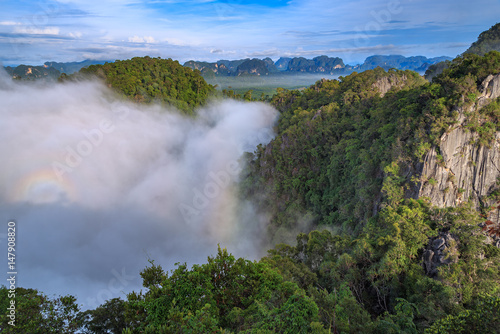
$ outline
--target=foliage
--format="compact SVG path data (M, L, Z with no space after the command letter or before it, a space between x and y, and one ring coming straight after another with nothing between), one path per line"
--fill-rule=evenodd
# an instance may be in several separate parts
M168 273L152 261L141 273L146 292L128 294L127 301L111 300L96 309L84 312L86 329L90 333L115 332L125 324L124 333L411 333L446 333L491 332L498 324L498 312L500 293L500 252L493 246L485 243L477 225L481 218L470 206L442 209L433 208L426 201L407 199L381 209L380 213L369 219L357 237L335 234L325 230L299 234L295 246L281 244L270 250L267 256L256 262L234 257L220 246L216 257L208 257L207 263L188 268L186 264L177 264L177 268ZM431 238L444 229L452 234L457 242L457 256L450 264L439 267L440 280L427 277L421 264L422 250Z
M447 68L448 68L451 63L451 61L450 60L446 60L438 63L433 64L429 66L424 75L427 80L432 81L434 77L435 77L440 74Z
M343 231L359 233L363 224L384 205L397 203L411 191L416 177L416 165L431 148L437 145L442 135L458 123L458 109L473 105L481 94L479 90L484 79L491 73L500 73L500 52L490 52L486 56L468 55L455 59L448 68L430 84L414 72L393 70L386 72L380 68L339 78L341 81L323 80L302 91L279 89L271 102L281 113L276 129L277 137L265 147L259 147L249 162L242 192L246 198L256 193L255 202L272 215L271 235L281 228L295 227L298 217L307 213L313 216L313 223L342 226ZM464 126L477 134L477 144L489 146L500 124L498 101L493 101L467 115ZM388 83L391 89L382 96L381 91ZM266 199L262 201L262 188L267 193Z
M149 291L141 298L131 295L130 302L143 308L146 315L142 328L131 328L127 331L133 333L142 331L149 332L183 333L187 332L198 333L232 331L245 332L266 331L288 333L307 333L311 326L311 322L318 321L318 307L296 283L284 281L277 271L264 262L258 263L242 259L236 259L224 249L219 248L217 256L208 258L208 264L195 265L189 270L185 264L178 264L177 269L172 271L170 276L162 272L161 267L153 265L145 269L141 274Z
M79 316L82 322L82 326L81 330L85 333L108 334L106 333L121 334L127 325L125 314L125 302L119 298L114 298L107 301L102 305L93 310L82 311Z
M500 23L497 23L488 30L481 33L478 38L476 42L474 42L464 54L468 54L471 53L479 55L484 55L488 52L493 50L500 51Z
M487 295L481 295L474 304L471 309L468 309L456 315L449 315L446 317L435 322L425 333L434 334L485 333L498 333L500 326L500 297L495 297Z
M35 334L56 333L74 333L80 326L79 315L78 317L79 308L76 302L76 298L72 296L62 296L51 298L33 289L28 289L17 287L15 291L15 297L11 298L12 294L4 285L0 289L0 304L3 310L0 314L0 329L2 333L31 333ZM12 299L15 303L15 319L9 317L9 311L5 311L11 304ZM14 325L8 324L14 319Z
M173 106L187 113L192 113L195 107L203 104L214 91L213 86L207 84L201 75L200 71L184 67L177 62L170 59L143 57L136 57L129 60L122 61L118 60L112 63L106 63L102 65L92 65L86 68L82 68L78 73L69 77L63 76L63 80L92 76L96 76L104 81L109 86L136 102L162 102Z

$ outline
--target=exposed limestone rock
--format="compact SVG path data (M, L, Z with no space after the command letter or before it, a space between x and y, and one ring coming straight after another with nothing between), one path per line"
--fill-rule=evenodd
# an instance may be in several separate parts
M419 163L415 166L417 171L421 171L421 182L407 194L412 197L427 197L435 207L455 207L466 201L471 202L477 209L486 208L488 213L486 219L496 224L500 224L500 211L496 197L491 195L500 188L500 133L496 134L494 141L487 146L480 146L477 142L478 135L467 130L464 126L467 121L467 114L463 108L458 108L458 124L448 131L440 138L439 147L432 148L424 157L423 163ZM451 263L458 257L458 252L455 239L448 233L441 232L438 237L430 239L422 258L425 271L431 277L437 277L439 266ZM471 106L468 112L474 111L486 105L500 96L500 74L488 76L481 85L480 90L481 94L475 105ZM500 238L487 236L487 243L500 247Z
M500 97L500 74L495 75L490 75L481 83L480 91L482 94L478 99L477 105L479 108L489 103L490 101Z
M490 75L483 81L482 86L482 94L486 97L490 99L495 99L499 97L500 97L500 74L496 74L498 75Z
M376 87L381 94L382 98L392 87L397 86L403 86L407 80L407 76L403 74L400 78L396 75L392 74L391 75L383 77L377 80L372 86Z
M467 130L463 125L467 118L462 108L459 108L459 124L442 136L439 145L439 157L436 148L431 149L425 156L421 172L421 182L417 197L428 197L433 205L440 207L456 206L465 201L471 201L476 208L491 207L496 203L495 199L491 198L491 194L500 187L497 183L500 179L500 133L497 133L494 142L490 143L489 147L479 145L475 143L478 135ZM482 94L478 99L477 104L470 109L479 108L500 96L500 74L488 76L483 82L480 88ZM500 224L497 210L492 210L487 219Z
M444 265L454 263L458 261L458 244L455 238L449 232L442 232L436 237L430 239L428 244L423 253L423 264L426 274L431 277L436 277L438 274L438 267Z
M435 206L442 207L456 206L465 201L472 201L476 207L493 205L496 201L487 198L497 187L497 181L500 176L500 132L496 136L495 142L490 148L470 143L475 139L475 135L459 127L442 136L439 149L442 156L438 158L435 148L427 153L424 159L422 174L422 183L418 197L428 197Z

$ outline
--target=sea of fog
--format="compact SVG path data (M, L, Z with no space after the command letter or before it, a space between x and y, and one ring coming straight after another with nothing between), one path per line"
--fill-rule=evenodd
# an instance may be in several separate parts
M265 253L265 216L256 212L248 202L238 199L235 186L244 163L240 158L244 151L253 151L258 144L266 144L274 136L272 128L277 112L267 104L230 101L214 102L200 110L196 119L179 116L177 112L152 105L148 106L131 103L117 97L99 82L85 82L47 85L17 84L3 72L0 76L0 118L0 153L2 157L0 168L0 241L0 266L7 277L7 222L14 221L16 225L16 266L18 286L37 289L49 295L75 295L84 309L96 307L108 299L115 297L125 298L125 293L142 288L139 272L147 266L150 258L167 269L173 269L176 262L205 263L207 256L216 254L218 243L236 256L257 259Z

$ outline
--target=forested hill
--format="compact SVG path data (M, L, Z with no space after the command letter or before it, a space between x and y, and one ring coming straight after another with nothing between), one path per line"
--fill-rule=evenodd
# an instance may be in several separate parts
M465 53L472 53L480 55L484 55L486 53L490 51L500 51L500 23L497 23L488 30L481 33L478 38L477 41L472 44L469 49L466 50Z
M463 53L465 54L476 54L481 56L485 55L488 51L500 51L500 23L497 23L490 28L486 31L482 32L478 37L476 41ZM431 80L437 75L441 73L446 68L450 65L450 60L443 60L429 66L425 73L426 79Z
M295 240L286 240L293 245L278 244L262 259L254 262L233 256L222 247L202 265L176 264L176 269L168 274L154 261L141 274L145 291L129 293L126 300L114 298L93 310L79 312L73 297L48 298L35 290L17 289L18 315L49 313L56 332L69 332L76 327L86 333L319 333L386 334L409 333L445 334L454 333L500 333L500 230L498 226L500 195L500 136L500 52L490 52L483 57L471 54L458 58L430 84L412 71L374 69L333 80L323 80L302 91L280 90L271 102L280 112L276 138L247 156L248 166L241 178L241 195L254 202L259 210L272 216L269 233L276 241L301 229ZM41 316L19 323L19 329L32 333L49 323ZM8 290L4 286L0 291L0 306L6 308ZM0 315L0 328L11 334L7 316ZM32 300L39 300L40 306L33 306Z
M446 334L453 333L500 333L500 52L492 51L484 55L468 54L458 57L430 83L413 71L374 69L333 80L322 80L304 90L279 90L271 102L280 112L275 139L245 156L248 163L240 178L240 196L254 203L255 210L271 218L268 233L276 245L259 262L236 258L222 246L203 264L188 266L179 262L168 274L155 261L140 274L145 291L128 293L126 301L115 297L93 310L79 312L78 304L72 296L52 298L32 289L16 288L16 327L9 326L7 313L0 313L0 331L7 333L222 333L364 333L385 334L408 333ZM92 67L79 73L96 75L138 102L157 99L190 107L201 103L213 87L206 85L198 72L183 68L176 62L145 57ZM8 290L4 285L0 290L0 308L9 308ZM201 97L190 104L186 100L197 94Z
M427 180L422 177L424 160L429 163L429 152L435 150L440 165L446 166L453 155L443 143L445 134L455 134L458 128L472 134L467 142L484 148L482 155L488 153L487 148L496 147L496 134L499 129L499 116L497 95L500 69L500 52L491 52L483 57L471 54L455 59L452 66L430 84L414 72L394 70L387 72L379 68L343 77L338 81L323 80L302 91L281 90L271 101L281 114L277 127L277 137L268 146L259 148L249 170L247 196L267 190L269 197L262 204L265 210L271 210L274 229L294 227L297 221L295 217L308 213L316 224L334 226L346 232L357 234L371 217L388 205L399 203L408 197L417 198L423 186L442 180ZM448 184L444 180L443 188L433 190L442 192L446 186L450 192L443 197L456 195L446 203L458 204L457 193L464 192L470 182L465 178ZM486 198L477 198L476 194L465 192L463 202L471 195L484 206L491 203L485 199L498 189L493 177L482 189L476 184L475 191ZM473 149L463 144L461 155L467 154L466 149ZM471 170L469 178L476 172Z
M214 90L213 86L206 83L199 71L188 68L171 59L152 58L147 57L136 57L129 60L117 61L100 65L91 65L70 76L62 75L61 80L72 80L96 76L101 79L110 87L129 98L137 102L159 102L171 105L185 112L192 113L195 107L203 104Z
M270 235L277 241L285 240L290 230L309 228L330 230L298 235L296 247L278 245L265 261L274 264L284 276L306 288L310 283L320 290L326 289L325 295L307 290L318 306L323 325L333 331L349 333L414 333L426 331L430 333L475 333L498 332L500 317L500 181L500 52L491 52L482 57L472 54L455 59L449 67L430 84L413 72L372 70L331 81L324 80L303 91L280 91L271 101L280 112L276 139L266 146L259 147L254 156L250 156L243 192L245 197L254 199L261 210L271 214ZM356 302L347 306L342 298L353 298Z

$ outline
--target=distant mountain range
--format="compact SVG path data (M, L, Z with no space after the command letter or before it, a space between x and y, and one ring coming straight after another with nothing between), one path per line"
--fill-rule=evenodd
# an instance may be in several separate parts
M422 56L405 57L400 55L375 55L367 58L363 64L357 65L345 65L342 59L337 57L330 57L323 55L311 59L307 59L303 57L281 57L275 63L271 58L257 59L259 58L234 60L220 60L216 62L206 62L190 60L184 64L184 66L200 70L205 78L216 76L266 75L277 73L313 73L336 74L346 74L355 71L363 71L376 68L381 67L387 70L393 68L404 70L408 69L420 72L425 72L431 64L453 59L449 57L441 57L429 58Z
M42 66L20 65L16 67L11 67L9 66L5 67L6 72L14 79L19 80L41 80L52 81L56 80L60 76L60 72L54 68L50 68Z
M351 73L355 71L360 72L378 67L382 67L386 70L393 68L404 70L413 70L419 72L425 72L432 65L453 58L445 57L428 58L423 56L406 57L399 55L376 55L366 58L363 64L355 65L346 65L341 58L322 55L311 59L300 57L281 57L275 63L271 58L257 59L259 58L232 60L220 60L216 62L207 62L190 60L184 64L185 67L200 70L204 78L208 79L219 76L264 76L278 74L300 74L304 73L338 75ZM71 74L77 72L82 68L92 65L107 63L105 61L85 60L80 62L45 62L43 66L20 65L16 67L6 67L7 72L15 79L30 80L42 79L47 80L56 80L62 73Z
M14 67L8 66L4 67L7 72L13 79L22 80L39 80L52 81L57 80L62 73L71 74L77 72L82 68L92 65L103 64L107 61L87 60L79 62L45 62L44 65L39 66L27 65L21 65Z
M264 76L278 73L285 74L310 73L319 74L348 74L355 71L360 72L380 67L386 70L393 68L404 70L413 70L419 72L426 72L426 78L430 80L448 66L452 58L448 57L441 57L429 58L422 56L415 56L407 57L399 55L374 55L367 58L361 65L346 65L341 58L322 55L311 59L300 57L281 57L275 62L270 58L258 59L220 60L216 62L207 62L191 60L183 65L193 69L198 69L206 79L218 76ZM62 73L71 74L87 66L106 63L107 61L85 60L80 62L45 62L43 66L20 65L16 67L5 67L6 71L15 79L28 80L56 80ZM497 23L488 30L480 34L479 39L470 46L463 54L471 53L482 55L493 50L500 51L500 23Z
M53 68L57 70L61 73L71 74L77 72L82 68L87 67L91 65L97 65L104 64L107 62L114 62L112 61L106 61L88 60L89 59L79 62L46 62L44 63L44 67L51 68Z

